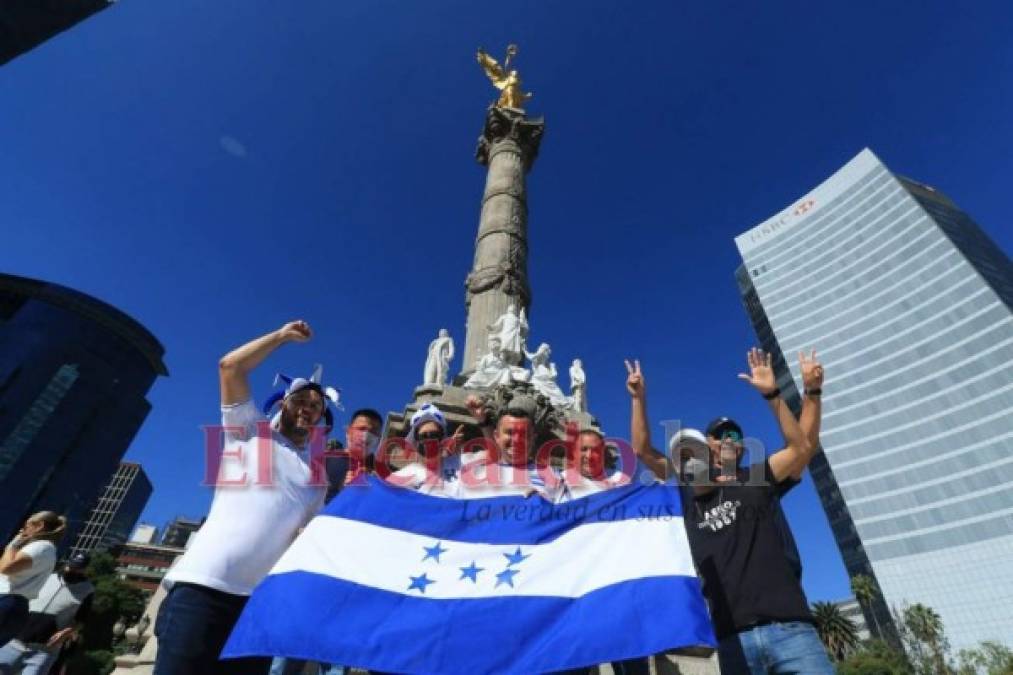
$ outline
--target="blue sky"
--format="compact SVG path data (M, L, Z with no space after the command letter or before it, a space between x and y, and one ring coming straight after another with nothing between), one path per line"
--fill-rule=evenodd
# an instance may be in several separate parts
M144 323L166 345L169 371L151 390L152 412L126 456L144 465L156 488L143 519L161 525L176 514L203 515L211 499L202 476L201 425L217 421L216 359L229 349L290 319L305 318L318 332L314 342L281 350L253 378L261 400L276 370L299 373L322 361L351 408L402 409L421 378L426 345L445 326L464 348L463 280L471 263L484 171L472 159L485 108L495 95L472 56L480 44L499 56L509 41L520 44L518 66L533 97L528 112L546 116L547 132L529 182L532 341L549 341L562 371L574 356L584 359L591 407L611 434L629 433L623 357L640 357L647 375L651 417L700 426L719 413L738 417L750 433L774 445L778 434L762 400L736 378L754 337L736 292L734 236L787 206L868 145L892 170L939 187L974 217L1007 253L1013 248L1008 195L1013 166L1013 6L1006 3L852 3L821 8L812 3L400 2L309 0L296 3L125 0L0 69L0 203L4 204L2 270L65 284L112 303ZM805 566L804 584L812 601L849 595L847 577L809 479L785 500Z

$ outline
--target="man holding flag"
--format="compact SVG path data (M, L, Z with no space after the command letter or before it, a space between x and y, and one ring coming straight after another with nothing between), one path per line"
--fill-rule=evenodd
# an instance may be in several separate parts
M402 488L371 476L367 488L340 493L308 526L256 590L224 649L223 656L283 655L388 672L411 673L545 673L640 657L686 645L715 644L687 541L679 493L667 486L633 484L557 504L552 496L562 483L530 462L536 415L521 395L489 417L496 422L486 433L499 457L472 462L463 457L460 477L437 495Z

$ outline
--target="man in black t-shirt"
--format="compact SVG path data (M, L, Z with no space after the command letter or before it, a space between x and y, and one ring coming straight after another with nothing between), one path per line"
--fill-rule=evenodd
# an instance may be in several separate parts
M751 373L739 375L763 394L776 418L786 446L746 469L741 466L744 449L742 428L730 418L717 418L705 431L711 462L710 481L693 481L684 494L684 521L693 554L710 607L717 638L722 674L804 673L817 675L834 672L816 631L799 580L798 554L780 507L780 497L797 484L818 446L821 390L823 371L814 354L799 356L806 396L799 421L780 397L768 354L754 348L747 356ZM650 445L643 378L638 367L627 386L633 398L632 432L634 450L661 478L669 465Z

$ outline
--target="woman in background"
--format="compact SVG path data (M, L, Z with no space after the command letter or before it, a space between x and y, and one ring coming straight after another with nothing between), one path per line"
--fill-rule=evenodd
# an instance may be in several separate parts
M20 632L28 618L28 602L35 598L56 566L56 543L62 539L66 529L66 518L51 511L41 511L28 518L25 524L0 557L0 646L5 645Z

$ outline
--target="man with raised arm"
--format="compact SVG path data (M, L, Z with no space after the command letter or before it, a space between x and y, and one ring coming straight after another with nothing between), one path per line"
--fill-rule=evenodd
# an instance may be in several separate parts
M834 673L815 628L799 578L798 558L780 506L780 498L795 485L817 449L823 369L813 353L799 356L806 393L800 420L796 419L777 389L770 355L754 348L746 355L750 372L738 375L764 397L777 421L786 445L765 458L753 456L750 469L741 467L744 449L742 428L727 416L714 419L705 430L712 470L709 483L684 493L685 523L693 556L704 585L719 645L720 666L723 673ZM651 449L646 410L646 386L639 364L629 368L628 389L632 398L631 430L636 454L661 477L667 474L667 459Z
M200 675L267 672L270 659L219 660L219 655L254 586L268 573L304 525L317 513L324 501L327 482L311 472L309 443L315 427L328 415L327 398L337 399L335 391L321 386L317 372L311 379L292 378L281 400L281 411L268 423L252 400L248 375L282 344L307 342L313 333L305 321L293 321L228 353L219 362L219 375L224 446L218 471L211 475L217 484L207 521L193 537L186 552L164 578L169 591L160 608L155 627L158 647L155 675Z

